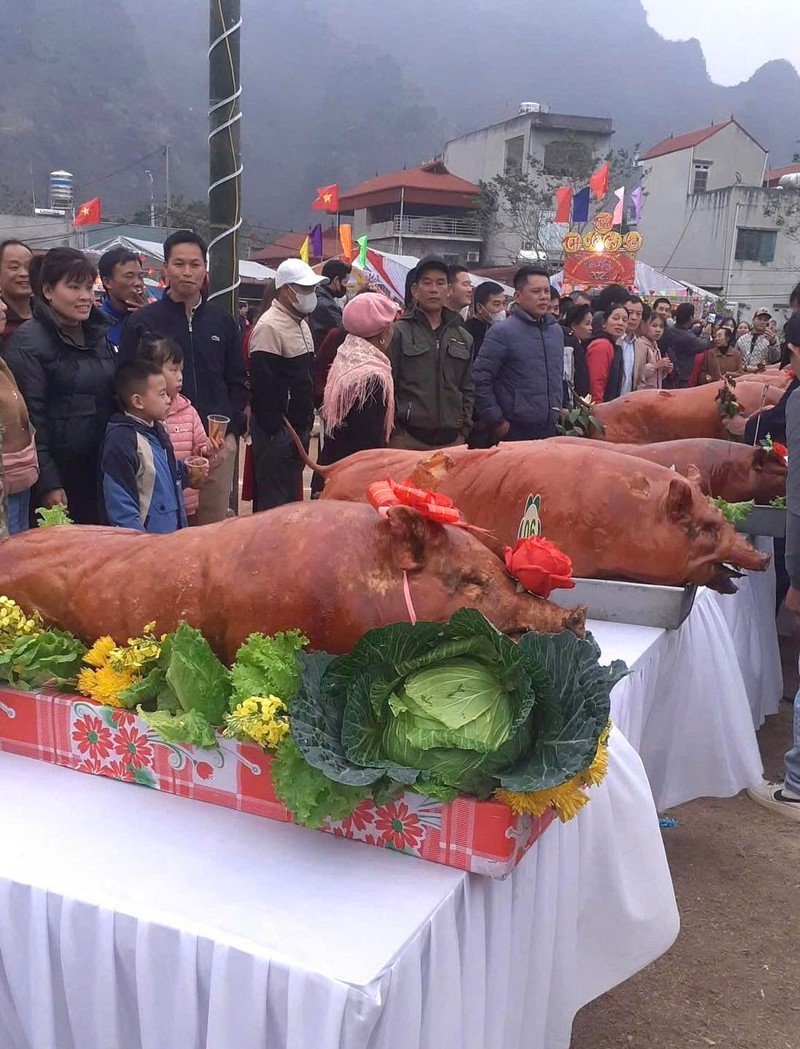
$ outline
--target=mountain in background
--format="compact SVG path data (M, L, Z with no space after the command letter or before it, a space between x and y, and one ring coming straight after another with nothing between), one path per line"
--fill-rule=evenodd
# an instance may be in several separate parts
M790 162L798 144L790 114L800 111L800 77L787 61L768 62L743 84L728 88L711 83L698 42L666 42L648 24L640 0L616 0L603 6L591 0L505 0L500 8L494 0L350 0L341 6L318 0L242 0L244 23L242 49L245 215L267 232L306 225L316 186L336 181L345 189L376 173L414 165L441 151L447 138L514 115L521 101L540 101L558 112L613 117L616 146L650 145L662 138L734 116L770 151L774 166ZM149 202L148 168L154 174L158 199L164 199L162 144L170 141L173 193L192 198L203 196L207 177L207 4L201 0L61 0L54 18L52 0L27 0L5 12L0 45L0 181L28 198L31 162L42 193L49 169L64 167L76 174L79 200L102 195L105 215L129 213Z

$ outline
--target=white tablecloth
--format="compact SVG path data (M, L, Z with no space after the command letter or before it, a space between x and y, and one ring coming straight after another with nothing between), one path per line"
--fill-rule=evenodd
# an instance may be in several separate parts
M612 719L642 757L657 807L660 811L699 797L729 797L762 780L762 765L754 730L752 713L735 646L715 593L701 589L688 619L675 631L595 621L588 624L603 651L604 663L612 658L624 658L631 671L612 691ZM750 599L747 592L737 596L745 602Z
M713 595L722 611L733 640L751 708L755 728L760 728L766 717L778 712L783 691L783 679L776 623L776 580L773 562L764 573L747 573L737 584L740 590L734 595ZM753 544L760 550L773 556L773 540L769 537L750 537Z
M554 824L504 883L301 829L0 753L0 1044L3 1049L434 1049L567 1049L574 1013L588 1001L634 973L666 950L678 932L678 916L654 807L641 761L620 733L614 731L608 779L573 823Z

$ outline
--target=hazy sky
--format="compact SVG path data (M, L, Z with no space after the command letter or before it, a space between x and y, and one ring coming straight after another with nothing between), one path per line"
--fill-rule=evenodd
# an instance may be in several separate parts
M759 66L772 59L782 58L790 60L800 72L799 0L668 0L643 0L650 24L665 38L675 40L698 39L704 51L710 76L717 83L729 85L748 79Z

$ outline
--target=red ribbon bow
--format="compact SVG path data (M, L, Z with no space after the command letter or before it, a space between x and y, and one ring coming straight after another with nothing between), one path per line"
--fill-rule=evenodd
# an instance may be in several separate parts
M388 480L373 483L367 490L368 501L380 513L384 514L393 506L404 505L413 508L423 516L437 523L465 526L460 511L454 507L452 500L446 496L411 487L407 484L399 484Z

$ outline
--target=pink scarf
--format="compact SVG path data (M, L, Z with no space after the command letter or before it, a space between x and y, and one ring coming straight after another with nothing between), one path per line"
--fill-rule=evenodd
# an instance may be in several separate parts
M336 355L327 379L322 410L322 416L329 433L340 427L351 410L361 408L369 395L373 392L372 386L376 383L380 386L385 404L385 435L387 442L394 426L394 387L391 366L386 356L368 341L352 334L348 334Z

